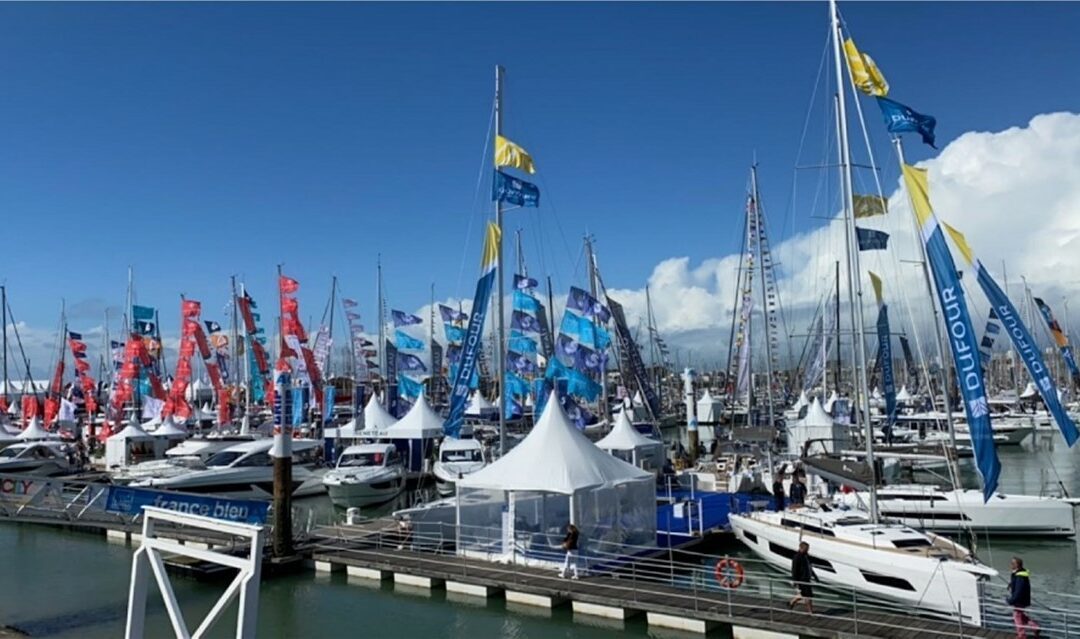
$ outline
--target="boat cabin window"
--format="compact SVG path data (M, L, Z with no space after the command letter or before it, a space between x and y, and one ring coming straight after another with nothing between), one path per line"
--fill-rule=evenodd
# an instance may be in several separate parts
M782 518L781 523L784 527L800 528L804 531L829 537L835 537L835 533L832 531L825 528L790 519L786 518Z
M343 455L339 460L338 465L339 468L352 467L350 468L367 467L380 467L386 464L388 456L382 452L361 452ZM396 459L396 455L392 453L389 457L391 460Z
M315 446L293 451L293 462L297 464L312 464L318 462L321 451L320 447Z
M269 454L265 452L261 452L252 454L236 463L236 467L260 467L273 465Z
M915 537L917 538L899 539L893 540L893 545L897 548L913 548L928 547L932 546L930 540L922 537Z
M13 447L11 448L6 448L0 451L0 458L13 458L18 456L21 450Z
M445 450L440 451L441 461L446 462L483 462L482 451L478 449L465 449Z
M244 454L243 452L235 451L221 451L209 457L206 462L206 466L228 466L231 464Z

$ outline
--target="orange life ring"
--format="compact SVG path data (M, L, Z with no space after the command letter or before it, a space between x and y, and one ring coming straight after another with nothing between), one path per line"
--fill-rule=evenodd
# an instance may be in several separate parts
M717 581L723 588L732 589L736 589L744 582L744 570L740 563L732 559L725 558L717 562L714 571L714 576Z

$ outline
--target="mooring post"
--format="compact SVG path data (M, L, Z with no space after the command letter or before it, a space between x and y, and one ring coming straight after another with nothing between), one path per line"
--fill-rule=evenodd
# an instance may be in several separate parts
M289 372L278 371L275 378L274 421L274 439L270 454L273 459L273 504L272 553L274 557L280 558L292 555L292 514L291 510L292 480L292 427L289 407L292 389Z

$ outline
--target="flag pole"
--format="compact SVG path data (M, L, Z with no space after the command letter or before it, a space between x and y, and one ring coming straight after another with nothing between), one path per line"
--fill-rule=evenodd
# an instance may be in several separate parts
M280 558L292 555L292 529L291 496L293 488L292 481L292 438L291 417L287 412L289 394L291 393L291 375L286 371L279 371L275 365L274 375L275 409L274 442L270 454L273 460L272 556ZM283 306L284 294L281 287L282 277L282 267L277 265L277 283L279 291L279 354L284 350L284 313L280 312Z
M505 418L506 390L503 383L505 376L504 352L505 332L504 303L504 269L502 229L503 225L503 209L501 199L496 198L495 204L496 210L496 224L500 230L497 251L497 313L496 317L497 333L497 342L495 350L496 362L496 384L499 391L499 453L501 457L506 451L506 443L505 434L506 422ZM503 90L504 69L496 64L495 73L495 130L496 136L502 135Z

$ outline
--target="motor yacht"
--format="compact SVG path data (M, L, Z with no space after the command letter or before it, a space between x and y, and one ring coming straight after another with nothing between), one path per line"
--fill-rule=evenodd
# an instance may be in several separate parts
M455 439L447 438L441 444L436 462L433 469L438 492L442 496L449 496L455 494L455 485L457 480L464 476L477 471L484 467L486 463L481 442L475 439Z
M0 450L0 474L16 474L42 476L53 476L69 474L77 470L76 463L67 444L56 441L31 441L12 444Z
M405 486L405 470L398 451L392 443L376 443L349 446L340 455L336 466L321 478L333 504L342 508L367 506L387 502L397 497Z

